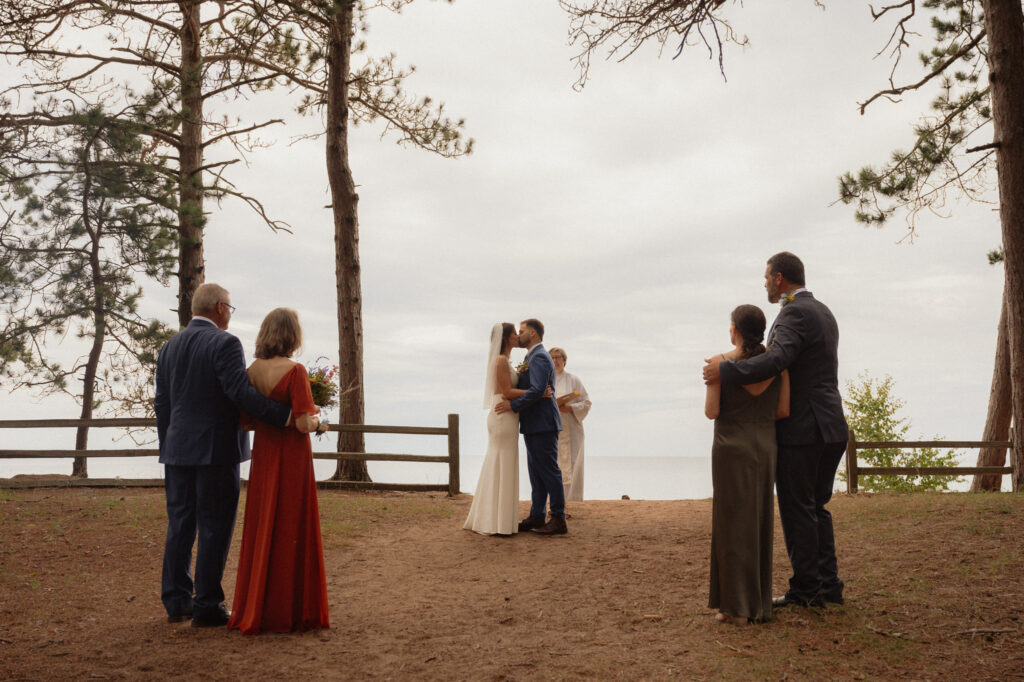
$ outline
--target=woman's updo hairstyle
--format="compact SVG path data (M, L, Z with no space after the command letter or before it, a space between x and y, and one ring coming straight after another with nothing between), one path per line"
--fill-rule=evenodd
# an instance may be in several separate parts
M737 307L732 311L731 321L742 340L741 350L743 358L753 357L766 351L762 343L766 326L766 319L762 310L757 306L746 304Z

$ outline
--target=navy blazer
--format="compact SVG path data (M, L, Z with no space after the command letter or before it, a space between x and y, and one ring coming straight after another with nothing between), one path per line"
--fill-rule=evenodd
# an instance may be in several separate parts
M238 338L205 320L193 319L188 326L169 340L160 351L157 362L155 406L159 441L159 463L182 466L237 464L250 458L248 435L239 428L239 412L243 410L258 420L283 428L290 417L290 405L276 402L260 394L249 382L242 345Z
M809 292L803 291L781 309L769 335L766 353L735 362L720 363L721 379L724 383L752 384L774 377L788 368L790 380L790 416L776 423L777 443L796 445L824 442L830 443L843 442L848 439L848 427L843 412L842 401L838 386L838 349L839 333L836 321L829 309Z
M510 402L511 409L520 415L520 433L525 434L556 431L563 429L555 397L543 398L546 389L550 386L552 397L554 393L555 371L553 361L543 345L538 344L526 355L527 370L518 377L517 388L526 389L526 393Z

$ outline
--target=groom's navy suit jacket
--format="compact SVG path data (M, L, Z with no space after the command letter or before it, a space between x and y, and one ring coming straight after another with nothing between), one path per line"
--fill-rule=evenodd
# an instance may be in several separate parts
M250 456L248 435L238 427L240 408L256 419L284 428L290 414L290 405L276 402L264 397L251 385L247 376L243 348L238 338L205 320L193 319L188 326L165 344L158 357L155 403L161 463L179 466L228 465L248 460Z
M848 426L843 414L842 401L838 386L838 347L839 333L836 321L829 309L805 290L795 295L793 300L782 307L770 332L766 353L735 362L720 363L722 383L752 384L774 377L788 368L791 388L790 417L776 422L777 442L781 445L799 445L817 443L839 443L848 440Z
M543 345L538 344L526 355L527 371L519 376L517 388L526 389L526 393L510 402L511 409L520 415L520 433L527 434L546 432L558 432L563 428L555 399L542 397L549 386L554 395L555 371L553 361Z

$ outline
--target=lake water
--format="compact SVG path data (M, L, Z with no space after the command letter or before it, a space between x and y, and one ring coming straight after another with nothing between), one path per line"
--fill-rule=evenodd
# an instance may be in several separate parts
M590 499L620 499L624 494L633 499L704 499L712 495L710 459L705 457L589 456L586 460L585 498ZM398 483L427 483L446 484L448 479L447 465L441 464L392 462L370 462L367 467L374 481ZM132 458L90 458L88 464L89 476L95 478L163 478L163 468L154 457ZM0 460L0 477L10 477L16 474L71 474L71 459L41 459L37 460ZM483 460L482 456L464 456L460 458L461 492L473 494ZM530 491L524 452L520 456L520 498L528 500ZM319 461L314 465L319 479L327 478L334 472L334 462ZM248 463L241 468L243 477L248 475Z

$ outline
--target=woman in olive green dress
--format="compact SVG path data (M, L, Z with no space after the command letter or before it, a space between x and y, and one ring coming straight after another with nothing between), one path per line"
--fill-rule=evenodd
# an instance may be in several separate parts
M709 607L718 610L717 621L738 624L766 621L772 619L772 566L774 523L774 485L776 462L775 420L789 416L789 381L787 372L778 376L756 384L742 386L717 383L707 385L705 415L715 421L712 461L713 500L711 566ZM740 305L731 314L730 338L735 348L720 355L720 361L733 361L755 356L766 351L762 343L766 324L763 312L754 305Z

